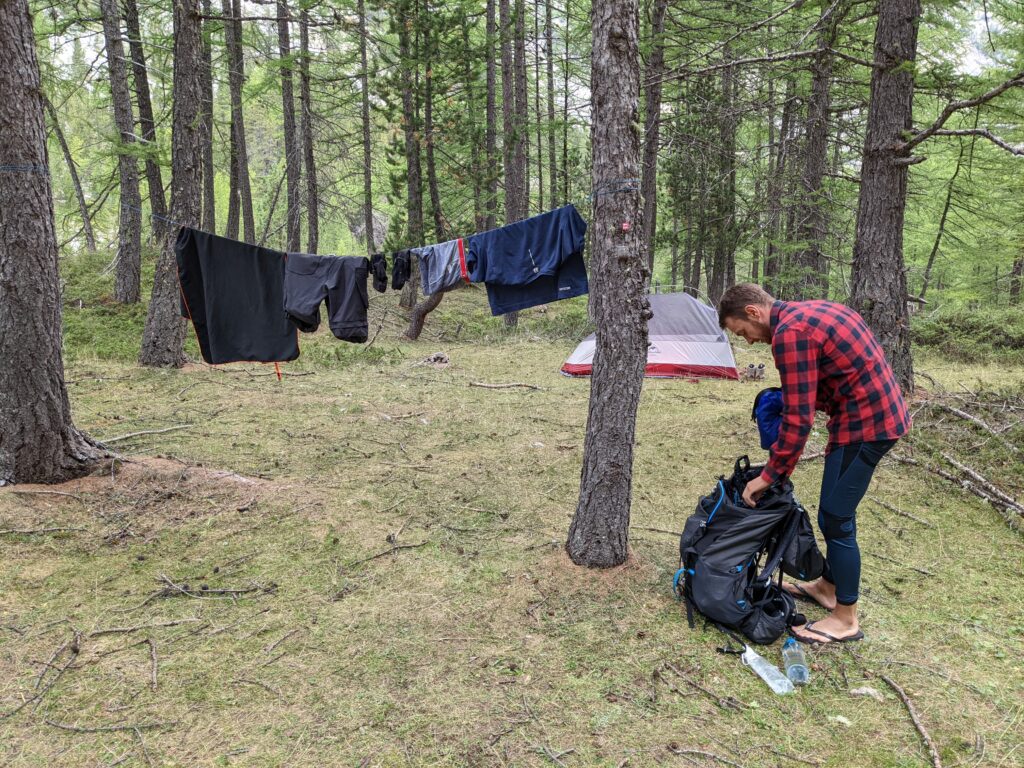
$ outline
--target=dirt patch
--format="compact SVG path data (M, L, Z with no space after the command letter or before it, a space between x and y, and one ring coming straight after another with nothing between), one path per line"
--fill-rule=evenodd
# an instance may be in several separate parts
M0 489L0 530L31 533L93 531L97 523L104 529L103 538L109 545L133 538L147 537L164 526L200 517L227 513L243 515L255 512L270 496L278 503L287 489L270 481L166 458L143 458L110 462L92 475L55 485L25 484Z

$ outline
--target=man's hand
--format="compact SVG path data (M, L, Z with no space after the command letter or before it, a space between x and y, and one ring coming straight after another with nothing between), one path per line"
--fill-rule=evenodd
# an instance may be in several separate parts
M755 507L759 499L770 485L770 483L765 481L760 475L748 482L742 495L744 503L751 508Z

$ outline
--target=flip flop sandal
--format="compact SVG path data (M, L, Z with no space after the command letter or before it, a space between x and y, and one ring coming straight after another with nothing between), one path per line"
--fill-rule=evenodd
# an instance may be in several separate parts
M814 629L815 622L810 622L801 628L801 631L814 633L824 638L826 640L818 640L814 638L809 638L797 633L791 629L790 634L799 642L810 645L826 645L834 643L842 643L859 641L864 639L864 635L862 631L858 630L855 634L847 637L839 638L821 630Z
M832 610L821 603L801 585L796 583L789 583L795 591L786 590L790 596L798 600L812 603L817 605L825 610L830 611Z

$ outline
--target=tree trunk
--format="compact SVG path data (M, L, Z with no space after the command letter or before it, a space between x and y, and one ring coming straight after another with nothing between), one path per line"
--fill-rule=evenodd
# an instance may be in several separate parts
M145 169L152 221L150 230L154 241L162 243L167 227L167 208L161 168L158 162L159 155L156 136L155 123L149 87L145 50L142 42L136 0L122 0L132 62L134 87L138 109L138 120L140 132L146 148Z
M43 95L44 106L50 116L52 126L61 148L72 181L83 222L83 231L89 251L96 251L96 245L89 212L75 162L72 156L56 112L49 100Z
M538 199L538 212L543 212L545 208L544 199L545 194L543 172L543 140L541 110L541 75L540 0L535 0L534 11L534 91L535 95L534 104L534 111L536 127L536 152Z
M26 0L6 0L0 4L0 110L0 166L8 166L0 175L0 426L0 485L31 482L56 483L86 473L104 454L91 439L74 427L64 377L62 354L62 319L54 213L47 155L43 100L32 21Z
M567 202L571 199L570 190L570 182L568 156L569 112L569 92L571 57L569 36L572 22L572 15L571 0L565 0L566 37L564 43L563 98L562 133L562 147L563 201Z
M215 173L213 149L213 92L211 39L213 22L207 19L203 21L203 38L201 67L202 101L200 116L200 137L202 152L202 179L203 183L201 229L212 233L216 231L215 194ZM203 0L203 14L207 16L211 15L211 0Z
M229 188L228 211L225 229L225 237L236 240L238 239L240 222L240 198L238 168L239 162L237 140L233 119L229 128ZM225 24L230 25L231 21Z
M372 160L370 138L371 130L368 79L367 34L365 0L358 0L357 11L359 19L359 26L361 105L362 142L363 156L363 178L364 222L368 255L376 250L376 240L374 231L372 181Z
M247 144L242 95L245 80L244 59L242 44L241 7L241 0L222 0L222 7L225 17L234 17L225 23L225 38L228 56L232 135L234 141L233 152L237 185L237 193L240 206L244 241L248 243L256 243L256 233L247 150Z
M120 25L120 13L116 0L101 0L100 6L115 123L119 136L117 151L120 185L120 211L118 245L116 261L114 295L115 300L124 303L136 303L140 298L141 250L141 199L137 164L131 146L134 142L134 123Z
M774 295L782 299L786 287L781 284L781 276L784 270L784 254L779 252L778 244L782 238L782 221L784 213L784 198L790 150L790 136L795 100L795 81L790 77L786 82L783 100L782 113L775 157L767 184L768 204L768 240L763 267L765 288Z
M645 73L645 128L643 148L642 182L641 191L644 201L644 226L643 241L647 250L645 256L649 270L653 273L654 265L657 209L657 160L659 145L662 82L664 68L664 23L668 0L654 0L651 30L652 47Z
M173 78L171 219L184 225L194 226L199 220L202 175L198 125L195 119L201 108L202 96L200 65L202 54L199 0L174 0L173 8L174 72ZM162 251L157 261L153 289L143 336L139 360L142 365L179 367L184 363L183 345L186 326L180 315L176 260L174 249L178 227L173 225L168 231Z
M557 183L556 151L555 95L554 74L553 19L552 0L546 0L546 24L545 28L546 42L547 88L547 114L548 124L547 128L548 148L548 172L550 188L550 205L553 209L558 206Z
M429 0L425 0L425 12L423 28L423 38L425 66L424 77L424 137L426 153L427 179L436 242L441 242L446 239L444 221L436 172L434 147L433 112L433 50L432 21Z
M798 270L794 297L799 300L828 298L829 284L829 265L823 250L827 229L827 197L821 193L826 170L828 151L830 93L834 55L830 51L834 48L838 26L846 7L823 6L818 50L812 61L812 82L805 129L804 158L801 180L801 196L795 215L797 224L796 239L801 245L793 260Z
M410 246L418 246L423 244L422 182L420 159L419 123L415 89L418 78L414 68L418 66L418 50L414 50L409 38L410 24L418 24L418 4L406 0L398 6L402 17L399 21L399 48L402 71L402 90L403 122L407 173L407 230L406 243ZM418 292L418 259L412 259L412 273L401 295L400 306L409 309L415 306Z
M1024 274L1024 255L1020 255L1014 260L1011 273L1009 293L1009 301L1012 307L1020 304L1022 277ZM1024 251L1024 245L1021 250Z
M514 0L514 26L512 52L512 73L514 97L511 137L512 144L511 163L513 173L506 177L506 224L522 220L528 216L529 202L528 157L528 126L527 71L525 49L525 0ZM507 312L503 317L505 328L515 328L518 324L518 311Z
M427 296L413 308L410 314L410 321L409 326L404 333L405 337L414 341L418 339L422 331L426 317L431 312L440 304L445 295L445 292L438 292Z
M876 30L868 122L861 171L861 180L851 278L852 287L851 304L863 316L878 338L904 392L913 392L913 369L910 345L906 274L903 256L903 231L909 158L898 154L908 132L912 131L912 106L918 26L921 13L920 0L880 0Z
M312 110L310 79L309 26L308 12L304 5L300 17L300 97L302 134L306 187L307 241L307 252L313 254L317 253L319 233L319 199L314 150Z
M495 40L496 36L495 21L495 0L486 0L486 108L485 151L487 171L486 185L487 191L485 230L494 229L497 225L497 181L496 116L496 67Z
M278 42L281 61L281 83L287 191L286 232L287 236L286 251L297 252L301 249L301 157L298 144L293 88L293 82L289 27L290 23L289 9L286 0L277 0L278 30Z
M935 238L932 248L929 254L925 269L919 298L923 300L929 285L934 263L940 248L951 203L956 179L960 172L962 165L964 153L964 145L961 141L955 169L947 185L947 193Z
M596 344L578 505L569 530L566 549L573 562L590 567L612 567L627 560L635 425L647 351L647 321L652 314L645 293L647 276L642 239L642 200L638 191L595 197L592 225L591 306L596 325ZM638 47L639 8L637 0L610 0L594 5L592 15L592 140L593 186L596 190L614 179L636 178L640 170L640 142L637 131L640 77ZM627 233L621 230L622 221L638 222Z

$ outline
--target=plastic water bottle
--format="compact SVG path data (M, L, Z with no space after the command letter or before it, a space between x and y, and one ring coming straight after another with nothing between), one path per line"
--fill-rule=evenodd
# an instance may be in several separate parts
M745 646L741 659L745 665L749 666L761 679L765 681L774 692L779 695L796 692L794 686L788 677L749 646Z
M809 671L804 650L796 640L791 637L786 640L783 646L782 655L787 678L795 685L806 685L809 681Z

